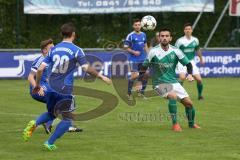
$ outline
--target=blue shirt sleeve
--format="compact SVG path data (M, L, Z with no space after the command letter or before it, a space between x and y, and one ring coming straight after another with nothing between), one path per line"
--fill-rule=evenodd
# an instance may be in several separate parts
M37 72L38 67L36 65L36 61L34 61L31 66L31 71Z
M36 59L35 60L32 64L31 67L31 71L37 72L38 67L39 67L42 62L44 58L45 57L40 56L42 57L39 57Z
M130 33L125 40L124 43L124 47L130 47L132 43L132 35Z
M85 54L82 49L78 48L80 49L76 52L75 56L77 60L77 61L79 64L81 66L85 64L87 64L87 62Z

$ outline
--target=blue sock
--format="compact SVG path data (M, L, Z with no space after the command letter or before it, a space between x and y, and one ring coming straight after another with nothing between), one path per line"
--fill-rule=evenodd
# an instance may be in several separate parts
M51 125L52 127L53 121L54 120L51 120L46 123L46 127L49 128Z
M50 144L54 144L55 141L59 138L67 131L68 131L68 130L71 125L71 121L63 120L56 126L56 128L54 132L48 140L49 145Z
M142 86L141 93L144 94L144 92L147 86L147 80L142 80Z
M47 122L50 121L54 120L55 119L50 113L46 112L42 114L37 118L36 123L37 126Z
M132 86L133 88L134 81L129 79L128 82L128 94L130 95L132 91Z

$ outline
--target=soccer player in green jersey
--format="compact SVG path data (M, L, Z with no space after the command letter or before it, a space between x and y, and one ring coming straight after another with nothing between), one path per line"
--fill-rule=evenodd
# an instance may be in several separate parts
M198 97L199 101L203 99L202 92L203 88L202 79L200 74L199 69L196 65L195 60L194 62L195 52L199 56L201 65L204 65L204 60L203 62L202 54L201 50L199 46L199 41L196 37L192 36L192 32L193 32L192 26L190 23L186 23L184 26L184 30L185 36L182 37L177 40L175 46L179 48L186 56L191 62L191 63L193 67L193 76L197 83ZM176 72L179 73L179 79L182 84L186 77L187 69L182 64L178 63Z
M169 29L161 29L160 32L160 44L155 47L151 49L146 59L143 64L141 71L142 72L146 71L149 67L152 69L153 73L152 79L153 83L153 87L156 92L162 97L167 98L172 104L176 106L176 100L179 100L185 107L186 114L188 119L188 126L191 128L201 128L194 122L195 116L195 110L192 102L188 94L182 86L178 81L175 72L176 66L178 62L187 67L188 74L187 79L189 81L193 81L194 79L192 75L192 65L188 59L183 53L180 49L169 44L172 40L171 33ZM182 131L181 126L177 123L173 123L173 131ZM170 116L176 116L176 109L174 114ZM175 108L177 107L172 107Z

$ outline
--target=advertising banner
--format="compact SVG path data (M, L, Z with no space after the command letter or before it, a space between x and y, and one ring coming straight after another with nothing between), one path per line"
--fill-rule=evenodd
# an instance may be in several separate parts
M204 12L214 12L214 0L64 0L66 1L60 0L24 0L24 13L27 14L86 14L109 13L117 13L140 12L161 12L165 11L172 12L201 12L204 7Z
M205 62L205 66L201 66L199 62L199 58L197 56L195 59L203 77L240 77L240 50L203 50L203 57ZM126 76L129 71L129 67L128 62L127 53L123 51L119 50L120 51L85 51L87 59L91 64L95 68L100 71L105 75L112 77L113 76ZM0 51L1 56L0 61L0 78L27 78L30 71L31 65L34 60L42 54L38 51L18 51L20 52L14 51L15 52L7 51ZM83 74L80 66L75 72L75 76L82 76Z

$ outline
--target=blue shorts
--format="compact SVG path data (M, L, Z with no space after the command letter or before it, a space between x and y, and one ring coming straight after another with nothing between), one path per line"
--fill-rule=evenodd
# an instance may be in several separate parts
M132 61L129 62L130 70L132 72L139 72L141 68L142 64L143 66L143 61L136 62Z
M32 98L40 102L45 103L47 102L46 94L46 92L44 96L40 96L39 94L32 94L32 91L30 94Z
M48 112L56 117L56 111L57 113L57 114L61 114L61 112L71 112L75 109L75 105L74 96L70 94L61 94L56 92L50 91L52 92L47 92L46 96L47 102L47 108Z
M37 92L37 94L33 94L32 91L33 87L32 89L32 86L30 86L30 94L32 98L40 102L45 103L47 102L47 97L46 96L47 92L51 91L51 90L48 84L43 84L41 85L44 89L44 96L40 96Z

